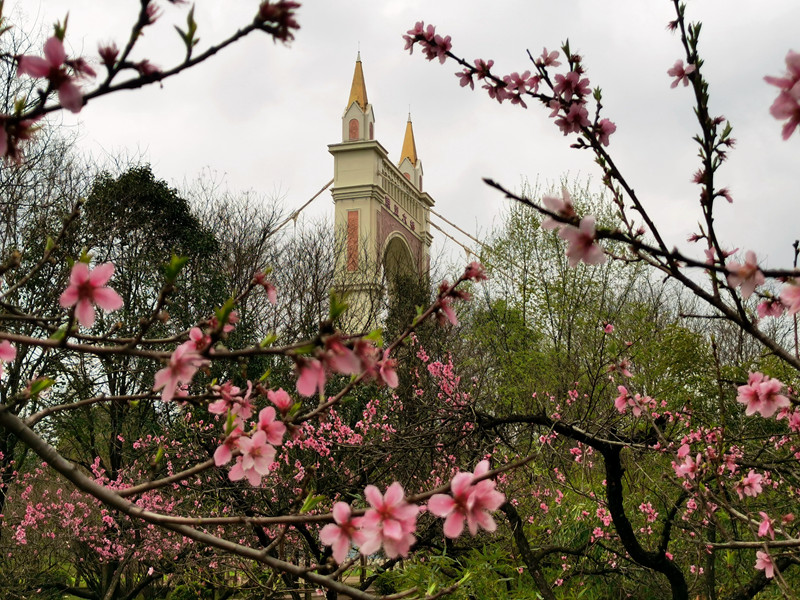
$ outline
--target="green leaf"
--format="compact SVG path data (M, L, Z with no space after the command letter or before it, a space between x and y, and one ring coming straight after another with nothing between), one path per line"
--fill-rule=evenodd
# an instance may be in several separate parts
M183 257L173 254L169 263L162 266L163 273L166 279L169 283L174 283L178 275L183 268L189 261L189 257Z
M165 453L164 450L164 446L160 444L158 448L157 452L151 463L153 466L157 466L161 462L163 458Z
M268 369L262 374L258 381L261 382L263 382L267 380L271 373L271 369Z
M65 35L68 22L69 13L68 12L64 19L63 26L58 20L54 25L54 36L63 42Z
M236 416L229 410L227 416L225 428L225 432L226 436L231 434L235 427Z
M271 332L261 341L259 345L261 348L265 348L271 345L277 341L278 336L275 332Z
M67 329L66 325L63 325L49 337L50 340L57 341L61 341L65 338L67 333Z
M46 239L45 251L45 255L52 251L55 246L55 243L51 236L48 235Z
M31 383L30 391L31 397L36 397L42 392L51 387L55 382L52 378L42 377L35 380Z
M321 502L327 498L323 495L315 495L310 492L306 498L302 507L300 510L300 514L306 513L312 510Z
M369 341L373 342L377 347L383 347L384 342L383 337L383 332L382 328L376 328L369 332L363 339Z
M300 355L309 355L315 350L316 346L312 343L313 344L307 344L303 346L299 347L294 350L294 353Z
M220 308L215 310L216 317L220 327L224 327L224 325L228 323L229 317L235 306L235 299L231 296Z
M330 294L330 318L333 322L340 317L347 309L349 305L344 300L345 296L340 296L332 290Z

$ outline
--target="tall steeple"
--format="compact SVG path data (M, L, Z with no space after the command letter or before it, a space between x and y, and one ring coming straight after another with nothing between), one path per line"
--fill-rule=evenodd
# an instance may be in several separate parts
M401 165L405 158L408 158L415 167L418 160L416 150L412 123L410 114L409 112L401 154L400 163Z
M343 118L342 127L342 142L374 140L374 114L371 106L368 101L367 93L362 63L359 50L357 57L350 94Z
M410 112L409 113L401 154L400 160L398 164L400 170L406 178L414 184L420 192L422 189L422 164L417 155L414 135Z
M359 50L357 58L355 69L351 86L351 90L349 100L347 106L349 107L353 102L357 102L361 109L366 111L368 100L361 59Z

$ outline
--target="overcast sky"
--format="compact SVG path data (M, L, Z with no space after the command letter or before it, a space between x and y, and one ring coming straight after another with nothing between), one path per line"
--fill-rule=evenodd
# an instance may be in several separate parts
M700 216L697 205L698 187L689 182L698 165L690 88L671 89L666 71L682 54L678 38L666 30L673 4L665 0L499 0L493 3L458 0L312 0L297 11L301 29L289 47L274 43L265 35L254 35L186 74L140 91L118 93L92 102L78 115L80 148L96 156L141 152L159 177L179 186L208 169L224 175L230 190L253 190L266 196L285 195L286 210L297 208L333 177L333 160L326 147L341 140L341 117L347 102L356 54L360 46L369 98L376 113L376 137L398 160L409 105L427 190L436 201L436 210L472 233L487 234L506 202L480 182L487 176L518 190L523 178L555 183L563 176L600 179L588 153L572 150L543 108L532 103L529 109L494 102L483 92L459 88L455 64L440 65L404 51L401 35L419 19L436 25L439 33L451 35L455 54L493 59L501 74L530 68L525 51L538 55L544 46L556 49L566 37L583 58L591 84L603 88L605 115L618 125L609 150L670 241L681 246ZM763 75L783 75L787 50L800 50L798 0L689 0L687 13L690 20L702 20L701 50L711 93L711 111L730 118L738 144L716 181L731 188L734 206L719 205L718 222L728 246L755 250L773 266L789 265L792 241L800 236L797 217L800 133L786 143L780 140L780 124L768 114L777 89L764 83ZM47 25L69 12L68 54L95 57L98 41L124 43L126 31L137 15L139 2L134 0L20 0L7 2L7 13L25 20L29 29ZM135 56L167 68L182 57L182 45L172 26L183 23L187 8L155 0L164 9L161 19L147 31ZM219 40L252 19L258 2L241 0L197 1L200 47ZM332 216L332 201L328 193L315 202L311 215Z

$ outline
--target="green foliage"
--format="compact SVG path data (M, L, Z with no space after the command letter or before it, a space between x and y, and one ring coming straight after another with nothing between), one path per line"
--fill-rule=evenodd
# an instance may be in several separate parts
M497 544L493 544L472 549L457 558L446 555L430 555L421 560L416 560L406 563L403 569L382 574L376 583L376 590L383 594L392 593L415 586L419 592L415 597L434 594L452 586L456 588L445 597L461 600L534 600L540 597L525 569L519 569L513 556Z

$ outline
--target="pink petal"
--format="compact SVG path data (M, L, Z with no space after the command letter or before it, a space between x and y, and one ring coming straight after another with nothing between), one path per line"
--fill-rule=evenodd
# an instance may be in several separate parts
M336 522L342 524L347 522L350 518L351 513L351 509L350 505L344 502L336 502L333 507L332 513Z
M214 460L216 466L221 466L228 463L232 457L232 451L225 443L217 448L214 454Z
M455 502L451 496L444 494L436 494L430 498L427 505L429 512L438 517L447 517L451 512L455 506Z
M46 77L50 71L50 65L44 58L32 56L21 56L18 61L18 76L24 75L26 74L32 77L38 77L36 78Z
M457 474L453 479L451 483L451 490L454 496L463 496L467 491L471 485L474 476L470 473L462 473Z
M367 530L363 532L364 541L360 545L359 549L362 555L367 556L375 553L380 548L382 540L379 530Z
M62 41L54 36L47 40L44 46L44 55L52 67L59 67L66 61L66 53Z
M88 327L92 327L95 321L95 311L93 306L89 300L85 298L81 298L77 303L75 311L75 315L81 325Z
M117 292L110 288L106 287L101 287L93 291L93 300L96 305L107 311L114 311L120 309L124 304L122 299Z
M463 531L464 527L464 515L456 512L454 512L447 517L443 529L445 536L452 539L459 537Z
M258 487L261 483L262 475L255 470L251 469L246 471L245 474L251 486Z
M368 502L373 508L377 509L384 504L383 497L377 487L373 485L369 485L364 489L365 497Z
M333 546L340 537L341 533L341 527L333 523L329 523L320 530L319 537L321 542L325 545Z
M399 522L393 519L389 519L384 522L383 527L383 534L384 538L388 538L392 540L398 540L402 538L404 534L401 526Z
M78 287L74 285L69 285L66 289L61 295L59 299L60 305L65 308L69 308L77 303L79 298Z
M333 552L333 556L337 563L342 563L346 558L351 545L348 537L343 532L333 545L332 548Z
M106 262L98 265L91 271L88 278L93 287L103 286L108 282L115 272L115 268L114 264L110 262Z
M228 476L231 481L237 481L241 480L244 476L244 471L241 464L241 457L238 457L237 461L234 466L230 470Z
M70 283L73 285L80 285L89 281L89 276L90 272L87 264L82 262L78 262L74 264L70 274Z
M62 83L58 89L59 101L62 106L73 113L79 113L83 106L83 95L78 86L74 84L70 79Z
M17 353L16 349L9 341L5 340L0 343L0 361L9 362L14 361Z
M384 502L388 505L394 506L400 504L404 499L404 490L399 482L393 482L389 487L386 492L384 496Z

